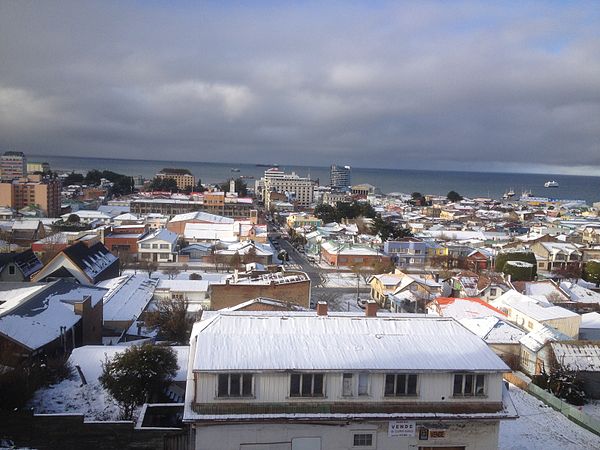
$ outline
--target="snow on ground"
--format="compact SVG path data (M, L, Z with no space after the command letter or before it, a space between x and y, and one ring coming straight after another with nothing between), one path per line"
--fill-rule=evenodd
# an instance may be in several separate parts
M329 301L329 307L331 311L348 312L359 312L364 314L364 310L358 306L357 301L356 294L354 293L345 294L336 296L334 300ZM361 293L361 298L366 298L369 296Z
M202 276L202 280L212 282L219 282L223 280L229 273L223 272L208 272L201 270L188 269L186 272L182 271L173 279L182 280L189 280L189 276L193 273L196 273ZM152 273L151 277L156 279L160 279L169 280L168 274L159 270ZM136 271L129 269L123 271L123 275L130 274L134 274ZM138 269L137 273L142 275L147 276L147 272L139 270Z
M582 407L583 408L583 412L592 417L598 420L600 420L600 400L591 400L591 401Z
M561 414L529 394L515 386L510 385L510 395L520 417L515 420L502 421L500 427L499 450L546 450L595 449L600 448L600 437L579 426Z
M357 284L357 278L356 274L352 273L342 272L330 272L326 273L321 274L325 280L322 287L333 288L347 288L349 287L356 288ZM369 287L361 276L360 283L360 288L364 288Z
M71 380L64 380L57 384L38 390L35 394L29 405L33 409L36 414L58 414L62 413L83 414L87 420L111 421L119 419L119 409L117 404L98 382L90 383L86 385L82 385L78 377Z

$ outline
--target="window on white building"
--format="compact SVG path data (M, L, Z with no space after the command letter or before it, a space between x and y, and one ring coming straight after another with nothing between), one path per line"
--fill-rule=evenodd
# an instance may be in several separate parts
M417 374L385 374L385 385L384 396L406 396L417 395L417 381L418 379Z
M358 378L358 395L361 396L365 396L369 395L368 389L369 387L369 375L366 373L359 373Z
M485 375L481 374L455 374L454 377L453 396L485 396Z
M374 442L374 438L373 433L354 433L353 438L353 447L358 448L373 448Z
M218 388L217 397L253 397L253 374L247 373L233 373L229 374L218 374Z
M342 395L345 396L351 396L353 395L353 391L354 377L352 373L344 373L342 379Z
M316 373L312 374L292 374L290 378L290 397L320 397L324 396L324 391L323 387L324 375L321 373Z

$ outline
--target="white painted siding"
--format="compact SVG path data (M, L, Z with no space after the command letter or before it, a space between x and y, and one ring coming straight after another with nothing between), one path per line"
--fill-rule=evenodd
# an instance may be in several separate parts
M342 373L327 373L324 380L325 398L315 397L289 397L290 377L289 373L260 373L254 374L254 397L245 399L235 398L229 399L217 398L217 385L218 375L211 373L200 373L197 378L196 391L196 403L228 402L271 403L296 401L297 402L321 400L328 402L335 402L339 401L348 402L398 401L415 402L479 402L483 399L490 402L502 402L502 374L498 373L486 374L486 397L453 398L453 373L425 373L419 374L418 383L418 396L396 397L384 397L384 387L385 373L371 373L369 377L369 396L363 396L343 397L342 392ZM357 382L357 375L353 381Z

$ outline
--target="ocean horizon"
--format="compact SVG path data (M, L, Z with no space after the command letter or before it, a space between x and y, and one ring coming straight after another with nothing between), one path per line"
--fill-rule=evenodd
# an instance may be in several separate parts
M518 197L523 192L530 192L534 196L574 200L585 200L589 205L600 200L600 177L595 176L527 173L486 172L446 170L370 168L352 167L352 184L370 183L385 193L395 192L446 195L451 189L464 196L500 198L509 189L513 189ZM261 162L255 164L224 162L202 162L163 160L148 160L39 155L32 154L27 156L30 161L44 161L49 163L52 170L68 172L72 171L84 173L91 169L107 170L131 176L140 176L151 179L161 169L167 167L187 168L204 183L217 183L241 176L245 178L249 186L253 186L254 179L259 179L270 164ZM329 166L311 166L279 164L279 168L287 172L294 172L301 176L308 176L324 185L329 184ZM545 181L555 181L559 183L559 188L544 188ZM336 161L331 164L345 165L344 161Z

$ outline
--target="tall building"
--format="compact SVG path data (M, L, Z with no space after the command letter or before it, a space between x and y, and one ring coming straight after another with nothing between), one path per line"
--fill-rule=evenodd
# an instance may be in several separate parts
M301 207L310 207L314 199L314 182L309 178L300 177L295 173L287 174L277 169L270 169L265 172L263 180L263 199L266 206L270 206L271 200L271 194L275 192L286 195L288 201L291 203Z
M344 166L332 165L330 168L330 185L333 190L347 190L351 184L351 166Z
M0 176L3 181L8 181L23 177L27 175L27 159L23 152L7 151L0 157Z
M24 207L32 205L37 207L48 217L60 217L60 194L61 186L59 181L54 179L43 179L38 174L33 176L21 178L7 182L0 183L0 206L4 206L19 210Z
M192 188L196 186L196 179L191 173L188 169L164 168L160 172L156 174L156 178L163 179L172 179L176 181L178 189L184 190L187 188Z

